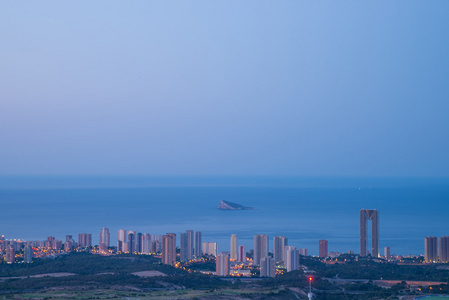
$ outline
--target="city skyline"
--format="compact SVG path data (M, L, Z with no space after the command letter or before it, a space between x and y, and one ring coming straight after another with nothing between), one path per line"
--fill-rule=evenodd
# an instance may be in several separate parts
M248 265L248 255L250 256L249 264L260 269L260 277L275 277L278 267L284 268L288 272L299 269L301 255L307 256L308 249L303 248L299 250L294 246L287 245L288 238L281 236L273 236L273 249L269 248L269 236L262 234L254 234L254 248L247 252L245 245L239 245L236 234L231 234L231 249L236 250L235 259L231 259L229 252L218 252L217 242L202 242L202 233L198 231L188 230L180 234L179 247L175 233L168 233L162 236L146 233L142 234L132 230L126 231L120 228L117 233L120 240L127 231L127 244L125 253L141 255L143 254L152 255L160 254L161 262L168 265L177 265L178 257L180 263L186 263L199 258L204 254L216 257L216 276L250 276L249 269L235 270L231 271L230 266L238 264ZM41 257L47 255L58 255L62 253L69 253L77 248L92 251L97 247L97 253L105 255L120 254L121 240L116 247L109 248L109 228L103 227L100 232L100 245L93 247L91 242L92 234L82 233L78 235L78 244L74 241L71 235L66 235L66 243L52 236L47 237L47 241L26 241L6 239L0 235L0 254L9 265L17 261L16 254L22 252L23 263L32 263L34 254L32 250L40 252L39 248L47 249L36 257ZM449 247L449 236L438 237L429 236L424 238L424 252L423 263L448 263ZM319 240L319 258L325 260L335 258L345 253L329 252L327 240ZM387 261L400 261L403 256L391 255L388 245L384 250L383 258ZM362 220L369 218L375 220L378 211L361 209ZM200 251L192 247L201 244ZM368 256L361 251L358 256L363 257ZM193 240L194 236L200 239L196 241ZM367 234L361 231L361 237ZM382 257L378 254L372 258ZM200 256L192 255L197 252ZM352 255L352 251L346 252Z
M155 253L161 251L164 257L163 261L174 263L173 257L176 249L180 248L180 262L190 261L194 256L199 257L205 254L217 255L219 251L217 242L202 242L202 231L187 230L177 238L175 233L169 233L162 235L138 232L134 230L118 229L118 235L116 251L126 253ZM295 250L299 254L307 256L310 249L302 248L296 250L296 246L288 246L288 237L280 236L272 236L273 245L270 249L270 237L265 234L255 234L253 238L254 264L259 265L264 257L271 253L274 261L287 266L288 251ZM365 256L380 257L379 246L379 211L371 209L360 209L360 249L359 256ZM426 262L449 262L449 236L443 236L439 237L429 236L424 238L424 257ZM94 246L91 233L79 233L77 243L73 240L72 235L65 235L65 242L52 236L41 242L46 248L59 249L63 248L67 251L71 251L75 245L82 248L90 248ZM240 245L236 234L230 234L230 251L226 252L231 261L242 261L241 249L246 249L246 245ZM106 252L111 247L109 230L106 226L100 229L98 246L100 252ZM318 257L324 258L329 256L328 240L318 240ZM372 253L367 251L367 221L372 221ZM391 246L384 246L384 255L387 260L391 255ZM28 242L24 240L6 239L9 241ZM5 241L4 235L2 235L0 241ZM347 253L355 253L350 248ZM341 252L330 251L335 254Z

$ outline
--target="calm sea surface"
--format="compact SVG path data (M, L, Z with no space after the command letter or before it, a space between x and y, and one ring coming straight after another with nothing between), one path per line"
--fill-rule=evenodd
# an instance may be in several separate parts
M4 234L6 239L17 238L29 240L42 240L51 235L63 240L67 234L76 235L84 232L93 234L93 242L97 243L101 227L109 227L111 234L111 244L116 245L117 230L122 228L150 234L181 233L188 229L203 231L203 241L218 242L219 251L229 251L229 241L231 234L238 234L239 242L252 250L252 239L255 234L266 234L270 237L281 235L288 237L289 244L301 248L308 248L310 254L318 254L318 239L329 239L329 251L345 252L349 250L359 252L359 209L377 209L380 214L380 247L390 246L393 254L423 254L423 237L449 235L449 181L445 179L399 179L377 178L351 179L275 177L197 177L193 178L111 177L44 177L0 177L0 235ZM257 210L235 211L224 211L216 209L221 199L257 208Z

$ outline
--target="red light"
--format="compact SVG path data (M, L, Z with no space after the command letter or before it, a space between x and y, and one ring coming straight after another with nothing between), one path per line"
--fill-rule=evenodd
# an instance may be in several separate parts
M309 281L312 281L313 279L313 277L309 277Z

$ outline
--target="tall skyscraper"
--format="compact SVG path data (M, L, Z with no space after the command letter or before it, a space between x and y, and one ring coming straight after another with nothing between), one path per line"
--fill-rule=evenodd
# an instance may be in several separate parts
M92 234L82 233L80 234L79 235L79 240L78 245L79 243L79 247L84 248L88 248L92 247Z
M425 238L425 261L429 263L432 263L437 262L438 259L437 254L438 249L437 244L437 238L434 236L430 236Z
M202 256L203 255L202 246L202 234L200 231L196 231L198 232L195 232L195 239L194 246L195 244L194 251L194 255L198 258Z
M188 261L187 253L188 251L188 237L187 233L181 233L180 236L180 260L181 262L185 262Z
M270 257L265 257L261 259L260 266L260 277L275 277L275 264L274 260Z
M219 276L225 276L229 275L230 263L229 259L229 255L222 253L216 257L216 275Z
M360 212L360 256L367 256L367 224L368 220L372 220L372 249L371 253L372 257L379 257L379 214L377 210L362 209Z
M238 255L238 239L237 234L233 234L231 235L230 246L230 252L231 258L230 256L231 261L237 261Z
M162 237L162 263L166 264L173 265L176 263L176 234L172 233L168 233Z
M127 249L125 249L127 244L127 231L122 229L119 229L118 232L117 249L118 252L123 252L121 253L127 252Z
M110 236L109 229L105 227L104 226L101 230L99 240L99 246L100 252L106 253L107 252L110 245Z
M253 264L256 265L260 265L260 263L261 259L268 256L269 247L268 240L268 236L266 235L260 234L254 236L254 257Z
M11 264L15 262L15 252L14 248L10 245L6 250L6 262L9 264Z
M143 238L143 253L147 254L151 253L151 235L147 233L146 233Z
M135 252L142 253L143 251L143 239L144 235L141 233L137 233L136 239L135 242Z
M186 256L187 254L187 260L192 260L194 256L194 233L192 230L188 230L186 231L187 237L187 251Z
M319 257L323 257L324 258L328 257L328 241L326 240L320 240L319 243Z
M180 260L183 262L193 259L194 243L194 235L192 230L187 230L186 233L181 233L180 238Z
M247 254L246 246L244 245L240 245L238 248L238 261L241 262L246 262L246 252Z
M449 236L443 236L439 238L439 261L445 263L447 263L449 260Z
M384 253L385 259L389 260L391 257L390 251L390 247L386 246L388 247L384 247Z
M136 242L135 241L135 232L131 231L128 232L127 243L127 252L131 254L132 254L136 251L135 246Z
M26 246L25 247L23 251L24 255L24 263L31 263L33 259L33 254L32 247L28 245Z
M273 258L275 262L281 262L285 267L285 260L286 252L285 248L288 244L288 239L283 236L273 237Z
M300 269L299 268L299 251L293 246L286 246L286 264L287 272Z

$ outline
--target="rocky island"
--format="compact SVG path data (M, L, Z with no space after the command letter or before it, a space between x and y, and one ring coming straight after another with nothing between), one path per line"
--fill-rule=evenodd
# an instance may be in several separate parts
M218 209L225 210L253 210L257 208L250 207L246 207L239 204L227 201L221 200L219 206L218 204Z

